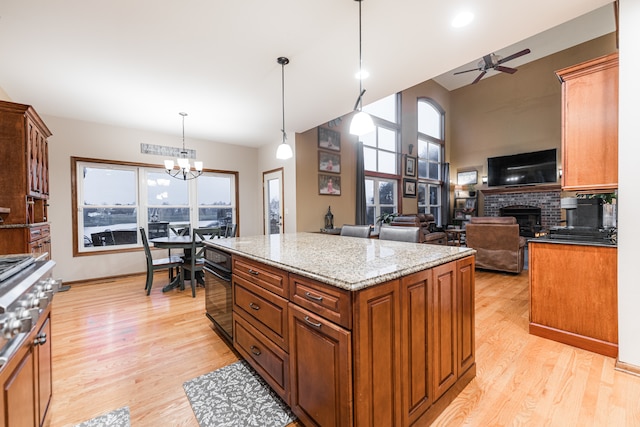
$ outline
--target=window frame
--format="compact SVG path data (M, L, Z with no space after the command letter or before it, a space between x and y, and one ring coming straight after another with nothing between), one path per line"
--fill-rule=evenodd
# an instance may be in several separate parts
M425 186L425 204L420 204L418 199L418 212L425 213L431 213L431 208L438 208L438 215L434 215L436 221L436 225L441 226L448 220L442 217L443 210L442 199L443 201L444 181L442 175L443 166L445 157L445 133L446 113L439 103L429 97L418 97L416 103L417 110L419 110L419 105L421 102L429 104L435 110L439 113L440 139L417 130L417 137L418 147L422 141L439 145L438 179L420 177L419 168L420 161L426 161L427 167L427 174L428 176L429 164L437 163L420 156L420 152L419 147L417 154L418 163L417 168L417 173L418 187ZM438 204L434 205L430 204L429 189L432 185L439 187ZM416 113L416 129L420 128L418 121L420 116Z
M394 206L396 208L395 213L400 211L399 203L402 198L398 196L399 187L398 180L386 177L370 176L365 176L365 188L366 186L366 181L370 180L374 182L373 194L374 198L374 204L368 204L369 200L366 201L366 209L372 206L374 207L374 222L373 224L375 232L379 230L380 224L378 220L382 207ZM379 184L381 181L393 183L394 187L394 191L395 199L392 205L387 204L381 205L379 198Z
M82 195L80 188L81 180L78 175L80 165L90 165L128 169L136 169L136 201L137 215L136 230L140 227L148 228L148 208L146 184L142 182L146 179L146 171L164 171L163 165L135 162L77 157L71 156L72 222L73 257L88 256L107 254L139 251L143 249L142 241L138 238L138 243L134 244L101 247L90 250L81 250L79 241L80 233L79 215L82 209L79 203L79 199ZM220 174L233 176L232 203L231 207L234 211L233 222L239 224L240 211L239 200L239 172L233 171L210 169L203 169L204 174ZM189 190L189 223L197 220L199 206L196 193L197 187L194 185L188 185Z

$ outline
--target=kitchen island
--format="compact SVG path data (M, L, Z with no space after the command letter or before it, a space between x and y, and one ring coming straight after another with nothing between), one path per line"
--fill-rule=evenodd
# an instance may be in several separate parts
M474 307L474 250L467 248L408 243L306 233L210 240L206 246L232 253L233 323L233 346L286 402L305 425L334 426L394 426L429 425L475 376Z

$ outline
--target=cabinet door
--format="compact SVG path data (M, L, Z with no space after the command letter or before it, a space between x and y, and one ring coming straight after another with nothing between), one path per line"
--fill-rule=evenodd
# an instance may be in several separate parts
M469 257L457 261L457 287L458 333L458 372L460 376L475 363L475 306L474 302L475 282L475 257Z
M618 55L614 54L558 71L559 76L563 81L563 100L562 109L563 137L562 144L563 166L562 186L564 190L612 190L617 188L618 168Z
M432 298L434 344L433 349L434 359L433 364L434 400L436 400L443 394L456 382L458 375L458 348L457 331L458 327L456 281L456 262L452 262L433 268L433 300Z
M36 337L38 344L35 348L36 352L38 386L38 390L39 424L42 425L50 403L52 395L52 359L51 336L51 330L50 317L48 317L39 331Z
M433 337L432 332L433 314L429 299L432 294L433 281L432 270L425 270L402 278L401 283L402 343L402 376L404 380L402 409L403 413L403 425L412 425L433 403L432 359L428 356L433 352Z
M351 333L344 329L310 312L290 303L289 306L291 405L293 411L306 426L352 426L352 402Z
M22 357L16 367L3 385L4 401L6 405L6 412L4 420L6 427L34 427L36 424L36 399L34 389L34 383L35 379L34 366L33 347L30 346L26 353L21 353Z

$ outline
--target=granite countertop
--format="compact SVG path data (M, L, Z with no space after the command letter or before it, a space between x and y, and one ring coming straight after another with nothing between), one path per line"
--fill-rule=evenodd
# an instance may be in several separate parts
M286 234L265 235L222 239L214 238L204 244L235 254L344 289L353 291L365 288L475 254L477 252L470 248L400 242L310 233L292 233Z

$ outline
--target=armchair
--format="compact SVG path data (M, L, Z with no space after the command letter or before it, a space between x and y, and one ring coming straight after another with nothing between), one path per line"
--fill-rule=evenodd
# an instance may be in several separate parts
M395 217L390 224L392 226L419 227L421 231L420 236L420 242L424 243L446 245L447 241L446 233L443 232L431 231L432 224L435 224L435 217L431 214L417 213L419 214L414 214L400 215Z
M476 256L476 267L478 268L516 273L520 273L523 269L524 263L524 248L527 241L519 235L519 225L514 217L472 217L466 227L466 244L477 251Z

